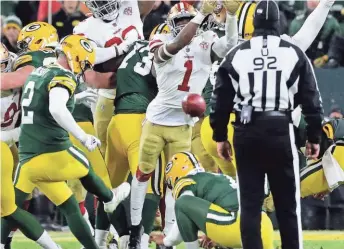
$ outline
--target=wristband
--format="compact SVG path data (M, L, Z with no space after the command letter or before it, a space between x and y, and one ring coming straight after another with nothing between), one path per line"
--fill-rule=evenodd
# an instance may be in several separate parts
M202 23L206 16L199 12L197 14L191 21L192 22L199 25Z

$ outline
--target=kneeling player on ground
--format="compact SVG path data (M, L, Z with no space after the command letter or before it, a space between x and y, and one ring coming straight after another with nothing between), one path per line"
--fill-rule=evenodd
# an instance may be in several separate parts
M222 246L236 248L241 248L240 222L239 207L237 196L237 187L236 183L231 177L220 174L207 173L192 153L182 152L174 155L166 167L166 176L167 184L173 188L173 194L176 200L175 208L176 218L176 222L171 230L166 237L159 235L152 236L156 243L168 246L178 245L183 240L187 249L199 248L198 233L200 231L204 232L211 240ZM261 225L262 233L262 238L264 249L273 249L273 229L271 221L266 214L262 211L262 221Z
M19 141L19 148L20 164L16 173L15 181L17 205L22 203L30 192L36 187L50 199L55 205L59 207L66 218L72 232L79 241L88 249L98 249L89 229L79 210L78 205L71 191L64 181L78 178L89 192L98 196L100 200L104 202L104 208L106 212L113 212L119 203L129 195L130 188L127 183L112 191L107 188L101 180L93 171L87 159L81 150L71 144L68 134L69 131L75 137L90 151L94 150L99 144L99 140L93 136L85 133L76 123L71 114L74 104L74 93L78 85L75 75L81 74L93 65L95 56L92 46L87 39L73 35L65 38L56 50L58 54L57 63L39 68L33 71L25 83L21 102L22 108L22 123Z

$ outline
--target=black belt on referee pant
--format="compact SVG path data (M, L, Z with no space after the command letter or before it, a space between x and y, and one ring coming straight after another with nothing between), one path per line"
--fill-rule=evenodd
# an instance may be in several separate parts
M292 121L291 111L267 111L257 112L253 111L252 114L252 121L253 121L258 118L258 119L266 117L288 117L290 120L291 123ZM239 111L235 111L236 119L235 123L236 122L241 123L240 120L241 112Z

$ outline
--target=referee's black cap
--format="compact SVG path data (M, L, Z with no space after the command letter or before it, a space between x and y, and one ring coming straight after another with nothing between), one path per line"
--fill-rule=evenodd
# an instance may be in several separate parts
M271 29L271 28L275 29L279 29L279 18L280 16L278 4L275 1L271 0L265 0L258 2L258 3L255 10L254 17L254 28L257 29Z

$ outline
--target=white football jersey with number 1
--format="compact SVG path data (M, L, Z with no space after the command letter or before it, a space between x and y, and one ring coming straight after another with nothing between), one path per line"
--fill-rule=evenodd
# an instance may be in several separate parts
M146 116L149 121L160 125L173 126L178 126L188 124L193 125L193 120L182 111L182 101L188 94L193 93L201 94L209 77L212 64L211 57L211 46L218 37L213 31L207 31L195 37L189 45L185 47L169 60L160 64L154 63L156 74L158 89L158 93L155 99L149 105L147 111ZM173 38L171 34L166 35L156 35L150 43L151 51L165 43L171 41Z
M116 20L109 22L105 22L100 19L96 18L92 16L81 22L75 27L73 33L76 34L82 35L94 41L100 47L106 47L115 46L121 44L125 40L128 33L137 30L139 38L143 39L143 24L140 17L140 13L137 0L131 0L129 1L121 1L120 7L119 14ZM108 98L113 99L115 98L115 90L109 89L101 89L99 93L101 95Z

